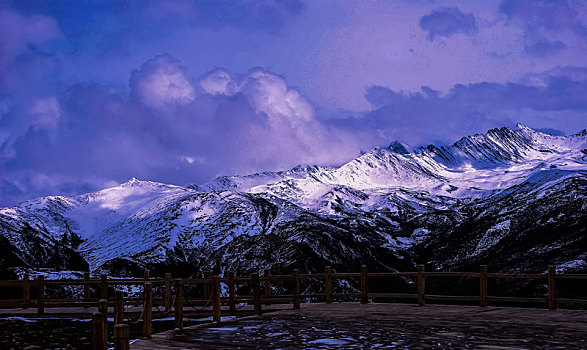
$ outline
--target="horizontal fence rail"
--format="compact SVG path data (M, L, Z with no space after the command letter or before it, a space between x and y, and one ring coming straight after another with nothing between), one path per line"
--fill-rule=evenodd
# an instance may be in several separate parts
M268 305L275 299L291 298L290 302L296 305L299 298L322 298L328 303L333 302L335 297L359 297L364 304L370 298L415 298L419 304L424 305L426 300L479 301L481 306L487 306L489 300L504 300L523 303L547 300L550 309L557 308L556 280L587 280L587 274L556 274L554 266L550 266L547 273L539 274L489 273L486 266L481 266L480 272L425 272L423 265L419 265L417 271L399 272L369 272L366 266L361 267L361 272L350 272L342 273L334 272L327 266L324 273L301 273L297 270L287 275L272 275L267 269L263 275L240 276L230 273L226 276L213 276L207 271L202 278L186 278L173 280L168 272L164 278L150 278L148 272L141 278L109 278L105 276L91 279L87 273L83 279L67 279L47 280L40 276L32 281L27 273L22 280L0 280L0 287L16 287L22 289L22 299L0 299L0 307L27 307L36 306L42 314L45 306L79 306L85 303L93 304L100 299L105 299L112 306L115 290L121 286L136 286L144 288L147 283L153 288L163 288L162 297L152 298L155 306L164 306L166 310L171 309L173 300L177 294L177 289L195 285L203 287L203 298L186 300L197 304L211 306L213 301L215 288L226 289L228 296L219 296L221 302L230 305L230 310L234 310L234 305L243 302L256 302L259 298L263 299L261 303ZM532 298L488 296L488 283L490 279L499 280L545 280L548 286L548 294L546 298ZM479 278L479 296L470 296L426 295L426 278ZM418 293L387 293L383 292L369 293L368 289L369 281L387 278L414 278ZM80 299L72 298L58 298L48 299L45 295L46 289L57 286L79 286L84 288L84 297ZM333 289L333 280L360 279L360 292L335 293ZM324 293L300 293L299 286L302 280L322 281L324 285ZM272 295L272 284L285 282L290 285L290 294ZM248 285L251 289L251 295L243 296L236 296L236 286ZM140 305L144 303L144 298L128 298L126 303ZM36 291L36 298L31 299L31 289ZM574 299L560 299L565 302ZM259 297L256 298L257 286Z
M95 334L102 334L101 344L107 344L107 333L106 315L109 306L113 308L115 324L122 325L124 305L140 308L143 325L143 336L149 338L151 334L151 323L154 308L166 315L173 311L176 328L183 328L184 311L186 307L205 312L211 312L213 321L220 322L222 313L234 314L242 304L252 305L253 314L262 314L263 305L290 303L294 309L299 309L302 298L307 302L322 300L330 304L337 300L353 300L367 303L371 300L402 299L414 300L423 307L427 302L453 302L478 303L482 307L487 307L491 302L527 304L531 305L544 304L551 310L556 310L561 302L567 305L587 305L587 299L557 298L557 281L587 280L587 274L557 274L555 266L549 266L546 273L536 274L490 273L485 265L480 266L479 272L451 272L425 271L424 265L417 265L417 271L399 272L370 272L364 264L358 272L335 272L327 265L323 273L300 273L297 269L290 274L272 275L268 269L262 274L253 274L249 276L237 276L232 271L223 276L214 276L206 270L200 278L172 278L171 273L166 273L164 278L151 278L147 270L142 278L110 278L104 275L99 278L92 278L86 272L83 279L69 279L47 280L41 275L34 280L26 273L21 280L0 280L0 297L4 288L21 288L22 299L0 299L0 308L26 308L37 307L37 314L44 314L46 307L88 307L98 305L99 314L92 315ZM547 292L544 297L513 297L489 295L489 280L537 280L546 282ZM426 278L459 278L479 280L479 295L446 295L426 294ZM381 285L376 292L369 292L370 281L387 281L391 278L402 278L410 281L415 290L407 293L393 293L382 291ZM50 298L46 296L47 288L65 287L78 286L84 291L81 298ZM123 298L121 286L137 286L142 292L140 297ZM352 281L355 286L352 291L336 292L334 287L337 280L347 282ZM323 286L322 292L302 292L300 282L317 284ZM128 328L116 327L115 339L128 339ZM158 295L154 298L154 289Z

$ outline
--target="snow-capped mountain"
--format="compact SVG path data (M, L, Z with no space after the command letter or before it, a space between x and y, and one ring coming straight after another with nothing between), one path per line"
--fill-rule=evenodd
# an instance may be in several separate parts
M289 171L279 172L267 172L244 176L221 177L204 186L191 187L203 191L234 190L255 193L269 193L308 208L314 208L321 203L324 195L330 193L333 189L348 188L372 194L380 193L399 188L422 191L437 195L458 198L466 198L487 196L523 182L538 173L565 176L587 171L587 138L581 133L569 136L554 136L535 131L518 123L518 129L503 128L489 130L487 134L481 134L465 137L450 146L437 147L432 145L409 152L407 146L396 141L387 148L377 148L337 168L330 168L311 166L299 166Z
M503 269L522 268L522 255L540 262L538 268L547 263L557 263L570 270L587 270L587 131L569 136L552 136L518 125L518 129L502 128L466 137L449 146L412 148L397 141L386 148L376 148L339 167L299 166L287 171L220 177L205 185L177 186L133 179L119 186L75 197L52 196L34 199L9 208L0 209L0 249L9 265L76 269L103 269L123 275L147 267L155 271L192 271L201 267L247 272L266 267L287 271L296 266L306 270L320 269L325 263L347 270L366 262L374 269L410 269L415 262L424 262L440 268L458 269L484 262Z

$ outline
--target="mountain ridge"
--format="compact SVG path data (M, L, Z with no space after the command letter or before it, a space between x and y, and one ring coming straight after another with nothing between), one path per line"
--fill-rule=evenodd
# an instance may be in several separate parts
M458 268L487 254L515 235L543 229L525 221L524 215L558 212L546 226L561 229L571 228L573 239L583 241L584 231L577 222L585 221L585 215L568 209L587 211L587 151L587 135L551 136L520 125L517 130L501 128L465 137L449 146L430 146L411 150L378 147L338 167L302 165L283 171L219 177L206 184L181 186L132 179L118 186L78 196L48 196L26 201L15 206L0 209L0 248L19 266L68 266L86 261L90 269L113 273L141 268L191 270L204 266L217 269L236 268L246 271L268 267L285 270L294 266L309 268L317 264L331 264L341 268L364 262L375 268L403 269L421 260L442 267ZM459 255L448 257L429 247L444 247L449 238ZM47 252L59 248L65 255L62 261L48 259ZM583 250L572 248L569 258L582 259Z
M453 197L467 197L483 195L478 189L491 190L493 185L497 185L498 189L515 185L530 174L536 166L550 167L555 166L574 169L585 168L587 154L580 150L587 148L587 139L579 134L567 136L554 136L539 132L518 123L518 131L507 127L492 129L485 134L476 134L464 137L451 145L438 147L431 145L406 153L406 146L397 142L386 148L378 147L336 168L324 167L296 167L289 171L257 173L245 176L224 176L197 187L203 190L233 190L262 192L271 189L256 187L290 180L296 182L289 187L296 187L301 182L316 182L329 185L341 185L359 189L368 189L392 187L405 187ZM492 183L485 180L491 175L496 176L496 182ZM403 148L397 153L392 145ZM271 187L287 187L287 183ZM520 167L525 161L527 168ZM499 168L507 174L499 173ZM304 169L296 173L294 169ZM565 160L572 164L563 164Z

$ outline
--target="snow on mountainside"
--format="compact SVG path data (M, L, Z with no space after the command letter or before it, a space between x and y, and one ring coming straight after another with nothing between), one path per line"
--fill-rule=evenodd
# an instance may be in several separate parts
M79 251L88 261L92 267L99 266L109 260L122 256L133 257L140 254L142 262L158 261L165 253L165 249L179 243L196 245L203 244L220 247L241 234L253 235L260 233L267 229L267 222L263 216L265 212L259 209L259 205L247 195L228 191L204 193L181 187L133 179L119 186L76 197L46 197L25 202L18 206L0 210L0 214L9 220L30 223L33 228L41 232L48 232L57 242L72 231L83 240L79 247ZM214 238L205 234L218 228L222 228L222 232L215 232ZM11 240L18 244L18 233L10 236Z
M569 136L551 136L518 124L518 129L503 128L489 130L487 134L481 134L465 137L450 146L437 147L430 145L409 153L408 147L396 141L387 148L377 148L337 168L313 167L297 167L287 172L268 172L244 176L221 177L206 185L196 187L203 191L216 190L234 190L257 193L269 193L307 207L312 207L334 188L342 186L364 191L398 188L405 188L458 198L484 196L521 183L537 172L553 169L583 172L587 169L587 138L581 133Z
M30 200L9 208L0 209L0 250L13 266L74 268L82 269L86 260L91 269L125 272L143 267L192 271L197 267L233 268L245 271L268 266L284 269L294 266L309 268L325 263L350 268L367 261L370 266L388 269L410 266L418 259L453 268L483 256L487 263L489 252L498 251L509 236L543 229L531 226L548 213L551 221L544 221L544 228L570 231L575 242L583 242L587 194L587 132L569 136L551 136L520 125L518 129L502 128L466 137L449 146L431 146L414 149L395 141L387 148L376 148L339 167L299 166L287 171L220 177L207 184L183 187L133 179L119 186L74 197L51 196ZM565 252L570 259L581 260L586 251L569 247ZM452 243L448 254L443 248L448 240Z

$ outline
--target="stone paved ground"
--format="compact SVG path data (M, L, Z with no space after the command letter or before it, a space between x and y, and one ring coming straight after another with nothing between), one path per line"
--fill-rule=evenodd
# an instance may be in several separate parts
M36 308L22 309L23 308L0 309L0 350L23 349L91 349L91 314L98 311L96 307L85 308L79 307L51 307L45 309L45 314L38 316ZM188 306L184 308L184 324L189 325L208 323L211 319L212 308L199 307L192 308ZM130 324L131 339L141 338L142 334L142 322L137 322L142 308L134 307L127 307L125 311L126 324ZM153 320L153 332L161 332L174 328L173 313L160 313L161 308L154 308L153 313L155 318L160 318ZM113 308L109 307L109 336L112 337L113 326L112 322L113 316ZM252 306L239 307L238 313L243 314L253 314ZM291 308L288 304L265 306L266 309ZM234 317L225 315L224 319Z
M290 310L274 312L257 317L247 317L231 322L204 325L158 334L150 341L142 340L132 344L132 349L231 349L235 348L250 349L350 348L447 349L459 348L484 349L587 349L587 310L560 310L552 311L541 309L436 305L422 307L405 304L366 304L336 303L332 304L303 304L301 310Z

